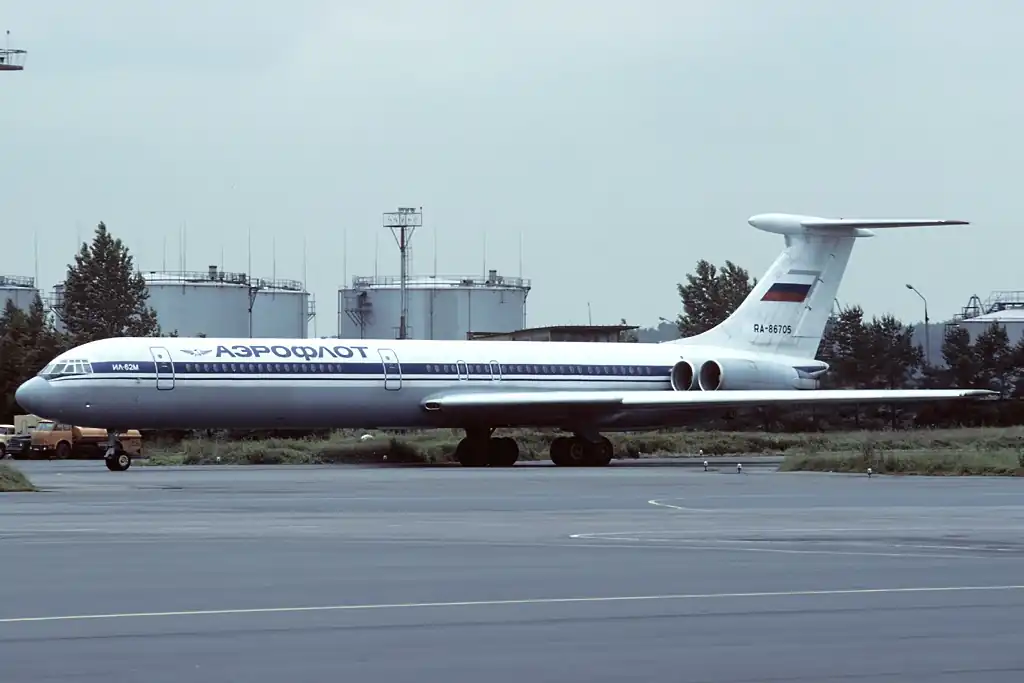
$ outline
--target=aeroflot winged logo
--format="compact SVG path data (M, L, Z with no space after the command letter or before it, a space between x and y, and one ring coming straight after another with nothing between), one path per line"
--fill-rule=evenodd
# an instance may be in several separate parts
M181 352L190 355L194 357L198 357L205 356L213 351L210 349L180 349Z

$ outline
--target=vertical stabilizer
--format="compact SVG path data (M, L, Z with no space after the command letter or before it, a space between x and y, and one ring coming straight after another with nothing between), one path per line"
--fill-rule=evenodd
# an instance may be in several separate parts
M815 357L856 239L875 235L869 228L885 228L968 224L959 220L901 219L833 219L787 214L761 214L750 218L748 222L756 228L785 236L786 247L740 306L721 324L699 335L669 342L706 345L807 358Z

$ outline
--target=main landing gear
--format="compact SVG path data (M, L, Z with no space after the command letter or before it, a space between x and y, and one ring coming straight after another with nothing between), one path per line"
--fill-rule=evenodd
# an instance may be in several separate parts
M556 466L601 467L609 465L613 458L614 450L610 440L603 436L598 436L594 439L590 439L578 435L571 437L556 437L550 446L551 460Z
M456 449L456 457L463 467L511 467L518 460L519 448L515 440L509 437L492 437L492 429L480 430L467 430L467 436L460 441ZM592 438L576 435L571 437L555 437L550 448L551 460L557 466L582 466L595 467L607 466L613 458L613 446L608 438L598 435Z
M122 445L118 439L118 432L114 430L108 430L108 443L104 458L107 469L111 471L125 471L129 469L132 463L131 456L124 450Z
M463 467L511 467L518 460L519 452L518 445L515 440L509 437L492 437L493 430L467 430L467 436L458 443L456 450L456 457Z

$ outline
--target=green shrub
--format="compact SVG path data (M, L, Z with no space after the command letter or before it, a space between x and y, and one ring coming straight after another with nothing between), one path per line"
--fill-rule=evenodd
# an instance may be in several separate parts
M914 450L868 451L787 455L780 467L781 471L867 472L869 467L876 473L882 474L929 475L986 475L1021 476L1024 472L1019 451L1008 449L999 450L962 448L946 450Z
M608 434L618 458L634 458L656 456L787 455L786 469L813 469L809 463L821 463L820 470L848 467L851 472L872 467L878 472L905 460L904 455L941 452L991 454L991 462L1004 463L1011 454L1013 469L1024 468L1024 427L1006 428L927 429L903 431L780 434L755 432L706 432L679 430ZM453 463L456 445L463 436L462 430L443 429L389 433L377 432L365 442L360 430L339 430L324 438L299 438L241 439L213 438L189 439L177 444L158 444L147 447L150 458L140 462L152 465L377 463L382 462L434 464ZM518 439L521 460L547 460L552 439L564 433L553 430L517 430L498 431Z
M25 475L21 471L10 466L4 463L0 463L0 492L21 492L36 491L35 487Z

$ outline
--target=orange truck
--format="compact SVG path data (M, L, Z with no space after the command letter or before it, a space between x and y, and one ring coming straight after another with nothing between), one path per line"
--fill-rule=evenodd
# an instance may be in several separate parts
M31 434L30 457L54 457L58 459L66 459L74 457L101 458L105 455L109 433L105 429L82 427L41 419ZM118 444L125 452L133 457L142 457L142 434L137 430L130 430L119 435Z

